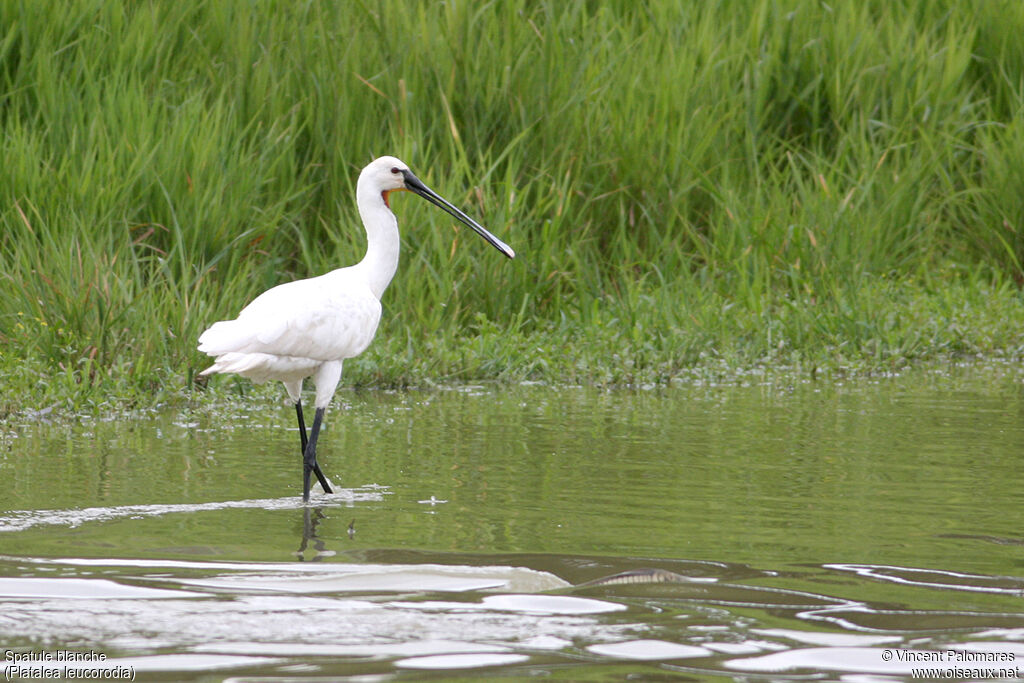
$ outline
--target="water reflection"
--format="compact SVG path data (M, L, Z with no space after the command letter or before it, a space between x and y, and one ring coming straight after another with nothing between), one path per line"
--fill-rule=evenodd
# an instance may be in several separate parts
M328 551L325 542L316 536L316 528L325 517L323 509L318 507L312 508L305 506L302 511L303 517L303 528L302 539L295 556L301 561L311 561L316 562L334 555L334 551ZM311 543L315 551L310 558L306 558L306 550Z
M885 661L884 651L993 652L1023 658L1024 537L1016 513L1024 480L1018 457L1024 442L1022 370L998 368L983 374L942 372L850 384L794 381L727 387L692 385L669 391L601 393L580 388L339 394L339 427L319 457L328 476L345 488L302 506L289 453L292 441L277 429L283 413L273 405L242 405L226 429L209 430L210 416L195 413L119 423L5 425L0 450L0 641L15 649L84 647L180 681L207 665L243 681L247 677L392 677L403 671L474 671L513 676L561 675L581 679L691 675L801 677L907 676L905 661Z
M306 505L303 510L302 538L298 549L295 554L299 561L316 562L332 557L337 554L336 551L327 549L326 541L317 535L317 527L328 518L324 507L320 506L313 507ZM350 522L346 530L349 541L354 539L356 533L354 517ZM313 550L307 558L307 553L311 545Z
M22 576L0 580L0 636L25 649L55 639L111 653L110 666L130 662L144 670L186 671L211 663L228 670L258 669L262 676L283 675L301 662L315 662L311 675L368 675L403 669L504 667L530 676L571 665L582 679L610 666L625 666L633 673L683 671L697 674L770 673L798 676L824 671L909 676L909 654L892 660L896 652L989 652L1004 658L1024 657L1024 613L935 608L896 609L885 603L810 590L810 586L839 585L844 592L867 595L876 581L864 569L913 576L914 568L830 566L808 567L773 586L759 584L783 579L774 572L723 563L665 562L681 580L654 583L614 582L574 586L549 573L521 565L539 563L539 557L500 558L432 555L446 564L245 563L21 558L0 558L0 574ZM622 570L644 560L549 556L561 566L610 565ZM958 586L986 587L1000 577L956 576ZM180 652L174 664L153 650ZM928 580L921 589L946 591ZM104 578L75 578L87 574Z

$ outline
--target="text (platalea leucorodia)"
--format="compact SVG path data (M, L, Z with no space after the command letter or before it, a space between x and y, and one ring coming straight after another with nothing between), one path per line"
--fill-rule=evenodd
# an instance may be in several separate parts
M374 160L361 171L356 187L357 206L367 234L367 252L357 265L337 269L320 276L278 285L258 296L233 319L214 323L199 338L199 350L215 358L214 363L199 374L236 373L260 383L270 380L281 380L296 408L303 458L303 501L309 501L311 474L316 476L327 494L333 491L317 462L316 447L324 413L341 379L343 361L361 354L373 340L381 315L380 298L392 279L398 265L400 241L397 220L390 208L389 193L408 189L460 220L510 259L516 253L488 230L426 186L398 158L387 156ZM316 387L314 420L307 440L300 395L303 379L312 377Z

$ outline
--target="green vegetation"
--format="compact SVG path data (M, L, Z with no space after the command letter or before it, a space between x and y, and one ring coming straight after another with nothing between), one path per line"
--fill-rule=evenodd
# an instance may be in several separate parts
M784 365L802 371L885 370L940 357L975 355L1015 357L1022 351L1024 301L1024 4L1018 2L936 3L923 0L815 3L792 0L457 2L144 2L14 0L0 4L0 387L0 414L48 405L151 404L184 398L205 359L194 348L199 332L274 284L354 263L364 248L352 192L358 171L372 156L393 153L514 247L521 256L509 263L421 200L395 200L405 244L402 267L385 298L385 320L370 351L347 365L346 382L378 386L485 380L616 383L665 382L688 373ZM226 392L243 385L217 379Z

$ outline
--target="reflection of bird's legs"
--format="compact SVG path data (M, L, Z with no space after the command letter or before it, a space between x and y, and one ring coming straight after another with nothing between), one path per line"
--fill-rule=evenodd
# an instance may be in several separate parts
M304 554L308 546L311 539L313 547L317 552L311 559L314 561L318 561L327 554L325 542L317 536L316 531L320 521L326 517L321 508L312 508L306 505L303 509L303 536L298 550L296 553L300 561L306 561Z
M302 453L305 463L308 459L306 455L308 443L301 402L301 398L295 404L300 436ZM314 437L312 472L316 475L326 493L333 493L329 483L320 468L315 458L315 443L316 437ZM304 500L308 502L309 496L309 469L304 466ZM319 432L319 422L322 417L322 410L318 409L314 424L314 433Z

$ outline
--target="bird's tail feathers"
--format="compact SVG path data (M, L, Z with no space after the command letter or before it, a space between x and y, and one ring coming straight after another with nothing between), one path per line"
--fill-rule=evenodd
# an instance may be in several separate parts
M247 331L238 329L238 324L236 320L218 322L209 327L199 338L198 350L212 356L219 356L239 349L241 341L247 336Z
M241 374L260 366L265 359L261 358L265 354L255 354L234 352L230 352L218 356L213 364L199 373L201 375L208 375L218 373L234 373Z
M289 382L300 381L311 374L323 362L306 358L282 356L255 352L230 352L217 356L213 364L199 373L204 376L219 373L235 373L249 378L258 383L273 379Z

